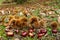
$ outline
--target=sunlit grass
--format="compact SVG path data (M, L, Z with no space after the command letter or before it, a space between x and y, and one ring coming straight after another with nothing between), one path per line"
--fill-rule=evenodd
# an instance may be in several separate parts
M1 3L5 0L0 0L0 6L1 4Z

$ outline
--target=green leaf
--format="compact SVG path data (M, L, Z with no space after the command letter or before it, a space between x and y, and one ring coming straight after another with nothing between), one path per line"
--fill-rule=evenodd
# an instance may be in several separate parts
M51 30L52 29L48 27L47 29L48 33L47 31L48 35L50 35L52 34Z

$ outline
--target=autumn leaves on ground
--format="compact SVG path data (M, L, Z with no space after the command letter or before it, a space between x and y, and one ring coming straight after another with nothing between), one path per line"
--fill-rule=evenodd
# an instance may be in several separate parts
M8 1L8 5L4 5L2 6L1 4L0 9L0 40L60 40L59 36L60 38L60 33L59 35L60 31L60 8L59 10L60 6L59 8L59 2L58 4L59 0L58 1L57 3L56 0L53 1L49 0L31 0L33 1L29 0L31 1L28 0L28 1L22 4L16 5L18 4L12 4L9 2Z

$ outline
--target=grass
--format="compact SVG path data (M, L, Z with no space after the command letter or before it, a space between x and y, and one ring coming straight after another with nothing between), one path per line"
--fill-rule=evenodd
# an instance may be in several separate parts
M0 0L0 6L1 4L1 3L5 0Z
M2 39L7 40L7 37L4 30L5 30L5 26L1 25L3 26L0 26L0 37L2 37Z

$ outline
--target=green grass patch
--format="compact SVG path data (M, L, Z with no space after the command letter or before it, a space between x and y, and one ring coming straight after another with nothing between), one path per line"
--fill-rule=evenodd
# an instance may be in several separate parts
M1 5L4 0L0 0L0 5Z

